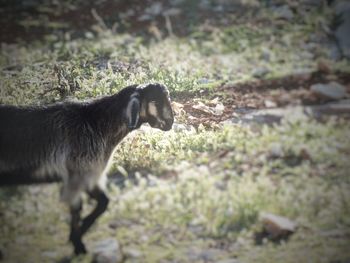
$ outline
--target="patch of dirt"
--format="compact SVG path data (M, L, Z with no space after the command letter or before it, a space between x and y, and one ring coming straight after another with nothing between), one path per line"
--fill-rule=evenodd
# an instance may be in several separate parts
M233 85L225 85L218 87L216 91L210 94L206 94L201 97L203 101L207 95L211 99L214 97L219 97L219 100L225 107L222 115L215 115L193 108L197 103L193 98L189 99L179 99L183 106L183 110L186 111L188 123L196 127L201 124L208 126L212 126L225 120L229 119L246 111L251 110L301 105L321 105L329 101L325 99L317 96L309 89L313 84L322 83L327 83L335 81L345 86L350 95L350 74L342 72L329 73L319 70L309 74L285 76L281 78L264 80L258 80L250 82ZM213 107L216 106L210 103L206 104Z

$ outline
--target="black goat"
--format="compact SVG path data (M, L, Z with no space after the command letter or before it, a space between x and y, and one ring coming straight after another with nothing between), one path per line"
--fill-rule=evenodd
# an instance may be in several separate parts
M130 85L116 94L87 102L69 102L40 107L21 107L0 105L0 186L63 181L61 196L64 202L69 203L71 216L70 241L73 242L75 254L85 253L86 249L82 241L82 237L100 215L106 210L109 200L105 192L106 176L113 153L118 143L131 131L140 127L142 123L148 123L153 127L166 131L171 129L173 122L173 116L167 88L160 84ZM95 208L86 218L81 219L80 214L82 208L81 193L85 192L98 202Z

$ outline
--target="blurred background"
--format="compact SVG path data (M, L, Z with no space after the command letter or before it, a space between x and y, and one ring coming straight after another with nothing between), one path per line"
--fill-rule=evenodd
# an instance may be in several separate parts
M146 126L128 136L118 148L110 175L109 193L112 200L108 210L86 237L90 254L77 258L71 256L71 248L68 242L68 211L59 201L59 185L22 186L0 189L0 258L5 262L91 262L100 253L118 255L110 262L213 262L228 263L251 262L312 262L345 263L350 261L350 198L349 188L350 124L350 2L343 0L177 0L160 1L108 0L87 1L0 0L0 104L39 105L68 100L82 100L112 94L130 84L156 82L167 85L171 94L176 120L172 131L165 133L155 131Z

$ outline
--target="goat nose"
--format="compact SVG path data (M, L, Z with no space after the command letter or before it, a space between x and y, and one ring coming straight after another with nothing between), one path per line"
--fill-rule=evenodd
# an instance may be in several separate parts
M171 129L173 124L173 120L168 120L170 121L166 121L165 125L163 126L163 130L166 131L170 130Z

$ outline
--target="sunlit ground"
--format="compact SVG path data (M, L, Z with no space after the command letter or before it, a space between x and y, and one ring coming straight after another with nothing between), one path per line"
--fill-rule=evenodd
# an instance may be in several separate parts
M332 13L328 7L310 11L308 15L296 14L292 22L281 21L277 23L270 10L262 7L257 16L249 16L239 24L205 28L199 24L190 35L178 36L165 33L159 37L144 38L133 33L116 33L98 23L82 37L75 39L68 32L64 40L48 34L42 41L2 45L0 57L0 103L21 105L50 103L67 99L84 99L111 94L130 84L149 82L160 82L168 86L173 100L186 108L175 111L176 123L186 127L164 133L146 128L132 133L123 141L116 152L110 178L109 193L111 200L108 210L85 237L88 249L92 249L95 243L106 238L116 238L122 247L126 262L219 262L226 259L235 259L239 262L347 262L349 258L350 229L349 156L350 151L349 120L339 117L327 117L321 122L302 114L296 114L273 126L257 125L222 124L215 115L205 118L200 114L194 121L190 108L199 102L208 104L215 98L233 112L243 100L243 109L260 108L256 98L262 96L259 89L254 90L251 103L235 91L235 84L275 79L291 75L301 76L300 87L313 71L320 71L330 80L337 80L337 72L349 73L349 61L330 59L328 46L322 42L326 37L322 29L323 23ZM68 241L68 209L59 202L59 185L41 185L26 187L0 189L0 248L5 262L56 262L72 254L72 249ZM275 242L266 236L259 240L264 227L260 216L264 211L289 218L298 226L287 239ZM287 96L285 104L297 104L282 83L277 97ZM91 262L91 254L71 259L75 262ZM85 214L93 207L91 202L85 206ZM231 93L227 92L223 87L232 87Z

